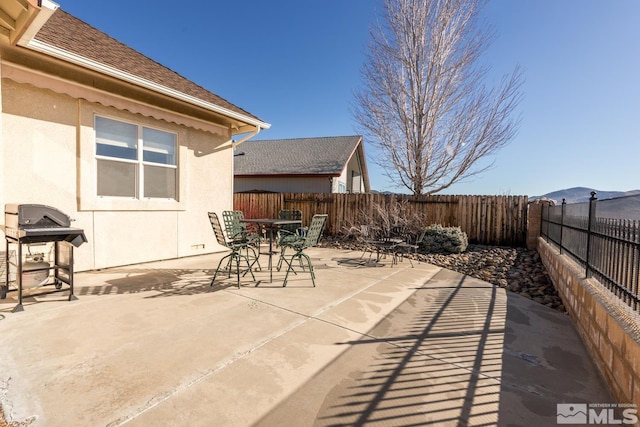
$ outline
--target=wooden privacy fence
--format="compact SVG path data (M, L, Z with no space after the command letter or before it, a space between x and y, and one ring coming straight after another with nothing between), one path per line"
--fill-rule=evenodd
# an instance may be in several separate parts
M491 196L449 195L416 196L366 193L358 194L306 193L235 193L234 198L234 209L243 211L246 218L276 217L281 209L300 209L303 213L303 224L309 224L312 216L318 213L327 213L328 217L325 233L331 235L338 235L343 233L346 227L357 224L363 213L372 213L376 206L383 209L396 203L401 203L406 215L415 215L425 218L425 227L434 224L445 226L459 226L467 235L470 243L511 246L524 246L526 242L528 196Z

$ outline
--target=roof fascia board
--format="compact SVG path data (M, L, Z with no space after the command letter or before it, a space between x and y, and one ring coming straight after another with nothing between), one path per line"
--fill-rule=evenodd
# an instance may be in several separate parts
M12 31L9 32L9 39L11 44L14 45L21 39L26 31L30 28L31 24L37 16L41 10L37 0L18 0L24 12L19 15L15 22L15 26Z
M370 192L370 183L366 160L365 156L363 138L362 136L359 136L358 142L355 144L354 148L345 164L343 171L347 169L350 161L356 153L356 159L360 168L361 174L364 178L365 192Z
M237 178L254 178L277 177L300 178L319 178L336 177L340 177L342 174L329 174L325 173L311 174L308 173L304 174L280 174L276 173L272 174L265 173L267 174L233 174Z
M59 7L59 5L49 0L43 0L39 2L35 0L28 0L29 6L35 8L35 13L31 18L31 22L28 23L22 33L17 42L17 45L24 46L34 37L51 16Z
M357 142L354 146L353 149L348 157L346 162L345 164L345 168L348 167L348 163L359 150L359 146L360 147L362 143L362 139L363 138L359 137Z
M2 76L19 83L30 84L40 88L44 88L76 98L80 98L106 106L129 111L133 113L203 130L216 134L227 131L228 127L171 110L138 101L133 101L128 98L74 82L43 72L4 60L0 60L2 68ZM133 108L126 104L132 104L140 107Z
M365 152L364 147L363 137L360 138L357 148L362 175L364 176L365 192L370 192L370 180L367 165Z

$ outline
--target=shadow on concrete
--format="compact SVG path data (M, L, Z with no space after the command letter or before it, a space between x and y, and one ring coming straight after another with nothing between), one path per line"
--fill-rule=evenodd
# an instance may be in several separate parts
M133 268L119 269L108 269L106 274L120 276L116 278L108 279L97 285L74 286L74 295L78 298L89 296L142 293L152 291L149 295L143 298L148 299L164 297L202 294L216 292L237 286L235 281L227 278L225 274L210 287L211 279L215 271L214 269L159 269ZM65 285L61 290L55 290L52 285L23 290L23 306L53 302L58 302L62 299L68 299L70 289ZM11 304L17 302L17 290L11 289L7 294L7 299L2 301ZM93 273L89 272L85 274L105 274L104 270ZM0 311L11 311L13 306Z
M333 258L332 261L335 261L339 266L360 268L383 267L386 265L373 259L368 259L360 257L346 257L344 258Z
M218 280L211 286L211 278L215 272L214 268L206 270L200 269L131 269L122 270L114 269L109 272L114 274L123 273L124 277L105 280L103 285L85 286L76 289L76 295L99 295L136 293L153 291L157 292L144 298L154 298L185 295L191 295L221 291L232 286L236 286L235 282L224 282L225 274L219 282Z
M567 316L530 300L474 278L442 270L360 340L341 343L350 347L347 351L256 425L265 426L291 419L305 419L304 410L308 413L307 420L317 426L362 426L378 424L411 426L434 425L556 425L556 403L569 402L613 402Z
M504 309L497 301L498 289L489 285L475 286L476 280L458 274L456 286L430 286L429 282L360 340L342 343L351 347L339 359L306 385L305 389L323 390L324 400L318 404L314 425L331 426L361 426L379 423L386 425L471 425L495 424L498 416L502 346L504 331ZM285 420L284 415L301 404L294 396L258 425L269 425ZM336 384L326 381L326 377L344 378ZM309 390L301 390L300 396L308 395ZM433 278L438 281L439 273Z

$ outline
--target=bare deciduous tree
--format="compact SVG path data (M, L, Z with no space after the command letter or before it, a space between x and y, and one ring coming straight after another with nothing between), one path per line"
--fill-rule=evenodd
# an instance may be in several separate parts
M485 81L488 69L480 64L480 58L495 37L489 26L480 20L479 14L487 0L383 0L383 19L370 30L371 39L366 63L363 69L363 88L355 93L354 116L367 140L379 149L376 161L392 181L411 190L414 195L435 193L463 179L479 174L492 165L480 167L475 163L494 154L514 137L520 120L511 116L520 101L521 71L517 66L512 74L504 76L496 88L487 88Z

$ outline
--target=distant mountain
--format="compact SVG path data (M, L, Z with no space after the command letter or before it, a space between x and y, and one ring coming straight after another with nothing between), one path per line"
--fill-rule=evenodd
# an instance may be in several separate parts
M604 218L611 218L640 220L640 190L622 191L599 191L594 189L583 187L572 188L551 192L541 196L530 198L533 200L540 198L546 198L555 200L557 204L561 204L564 198L568 204L588 202L591 196L591 191L596 191L596 195L598 202L596 210L597 217Z
M554 200L559 204L561 203L563 199L566 199L566 203L575 203L588 202L591 196L591 192L595 191L597 199L600 200L636 195L640 194L640 190L622 191L602 191L585 187L574 187L566 189L554 191L540 196L533 197L530 199L546 198Z

